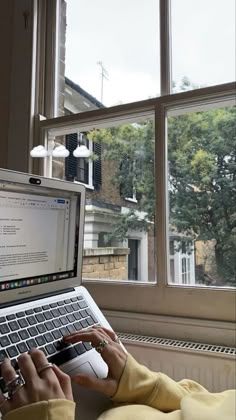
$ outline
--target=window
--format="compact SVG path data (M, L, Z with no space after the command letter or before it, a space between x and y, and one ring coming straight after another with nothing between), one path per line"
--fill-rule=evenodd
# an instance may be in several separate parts
M99 93L81 82L83 97L82 102L89 112L79 107L78 96L69 109L76 114L40 122L41 137L46 139L46 146L53 139L73 133L84 133L91 144L102 143L101 160L101 182L99 190L87 190L87 224L85 228L85 246L84 257L88 259L92 248L95 260L103 265L103 273L99 273L100 267L90 268L86 262L83 268L84 282L102 308L121 311L215 320L219 319L219 304L221 308L221 320L232 321L234 317L235 262L234 256L235 244L234 225L235 213L229 213L232 232L227 231L227 247L223 244L225 259L220 265L221 277L213 276L219 252L213 252L217 239L217 230L207 224L207 213L218 212L220 226L218 234L223 235L226 230L227 222L223 216L225 196L232 209L236 207L234 201L235 177L235 139L233 135L235 95L234 84L216 84L231 81L231 75L215 80L195 80L183 65L179 77L175 77L177 66L173 60L173 78L179 85L171 92L170 28L172 31L172 58L177 54L174 37L174 24L177 2L173 2L173 9L169 8L171 2L160 0L160 19L156 23L155 30L160 30L160 69L157 73L160 77L159 88L149 95L154 97L150 99L142 95L142 85L135 82L135 86L140 102L134 102L138 96L130 97L129 76L124 86L128 96L120 97L124 105L109 107L112 103L101 98ZM180 86L182 76L189 78L195 85L188 89L188 82ZM109 246L113 261L101 253ZM112 268L121 270L121 278L111 274ZM50 159L48 159L45 174L50 175ZM121 172L125 169L127 176L130 182L125 182ZM137 203L124 199L134 197L135 191ZM209 27L214 25L217 19L209 19ZM104 76L104 99L106 96L106 80ZM185 10L181 1L178 13ZM203 66L202 59L199 59L198 70ZM168 18L172 12L172 28ZM89 52L96 51L91 43ZM106 62L98 57L104 66L106 71ZM71 81L74 77L72 73L67 73ZM81 67L85 61L82 51ZM76 85L80 87L80 80L75 80ZM217 193L217 181L221 183ZM190 19L190 10L185 17ZM120 56L117 48L117 63ZM198 310L201 301L201 314ZM83 40L89 41L83 34ZM130 163L125 162L124 155ZM218 178L215 173L219 169Z

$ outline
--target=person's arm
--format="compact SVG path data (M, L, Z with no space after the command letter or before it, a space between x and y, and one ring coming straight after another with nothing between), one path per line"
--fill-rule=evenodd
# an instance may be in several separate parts
M122 403L142 404L161 410L159 411L167 412L179 409L182 398L192 392L207 392L205 388L193 381L189 380L183 380L179 382L176 382L163 373L156 373L141 365L129 354L126 363L125 367L116 392L112 399L117 402Z
M28 419L37 420L74 420L75 411L70 378L55 366L48 362L43 352L33 348L29 353L24 353L18 358L18 362L22 377L17 375L11 364L9 359L5 358L0 366L2 376L8 392L8 399L0 391L0 412L3 416L3 420L24 420Z

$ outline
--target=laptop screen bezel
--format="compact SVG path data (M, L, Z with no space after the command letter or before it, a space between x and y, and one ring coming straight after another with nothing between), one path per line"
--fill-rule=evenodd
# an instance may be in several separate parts
M0 292L0 308L7 303L11 303L13 304L17 301L25 299L37 298L42 295L52 294L81 285L82 279L82 266L83 244L84 224L85 202L85 185L52 178L47 178L36 175L17 172L4 169L0 169L0 189L2 184L5 182L14 184L25 185L27 188L32 187L32 191L40 193L40 188L46 188L49 192L50 190L65 191L67 195L68 192L77 193L80 197L79 229L77 264L77 273L76 277L72 277L65 279L56 280L52 282L30 286L26 286L22 288L10 289ZM39 181L32 183L32 178Z

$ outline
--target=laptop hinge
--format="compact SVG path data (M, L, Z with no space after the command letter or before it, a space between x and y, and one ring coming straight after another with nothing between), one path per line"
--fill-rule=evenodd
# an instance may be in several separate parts
M75 291L75 290L72 286L71 288L67 288L59 291L53 292L48 293L39 295L32 297L21 299L14 301L8 302L1 304L0 305L0 309L7 307L15 306L24 303L31 301L37 301L53 296L67 293Z

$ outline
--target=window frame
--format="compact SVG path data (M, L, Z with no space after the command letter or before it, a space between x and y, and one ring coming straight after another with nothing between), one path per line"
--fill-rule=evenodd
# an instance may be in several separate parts
M209 287L180 286L167 283L169 271L168 246L167 181L168 177L167 170L167 115L169 111L174 112L190 106L192 111L202 106L207 109L213 107L215 103L224 101L224 104L235 103L235 82L222 85L169 95L140 102L102 109L40 121L40 137L45 140L45 146L50 148L54 136L70 132L81 131L88 131L91 127L102 128L125 122L133 122L155 115L155 133L156 191L158 199L156 205L156 224L157 228L156 243L156 262L158 284L154 284L128 281L122 282L87 280L83 283L91 293L100 307L107 310L134 312L149 314L199 318L214 320L219 320L219 306L220 308L220 320L234 322L235 314L235 290ZM50 157L44 168L50 169Z

